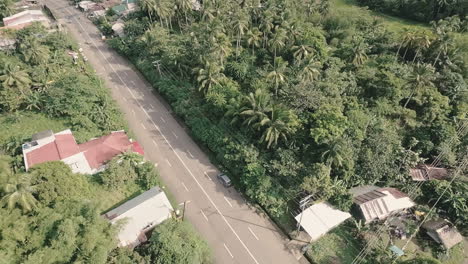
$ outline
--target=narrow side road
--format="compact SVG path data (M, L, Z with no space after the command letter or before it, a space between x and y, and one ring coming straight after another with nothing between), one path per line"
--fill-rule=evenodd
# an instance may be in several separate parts
M192 140L182 126L179 125L162 99L154 93L152 88L131 64L112 50L101 40L99 31L83 14L63 0L42 0L59 17L59 21L79 43L98 75L102 78L125 115L131 129L146 152L145 158L157 166L163 180L178 202L187 201L185 218L192 223L213 250L216 263L263 264L277 263L281 264L306 262L293 256L287 246L288 241L268 218L259 214L247 204L243 196L232 188L227 189L221 185L215 177L219 172L197 145Z

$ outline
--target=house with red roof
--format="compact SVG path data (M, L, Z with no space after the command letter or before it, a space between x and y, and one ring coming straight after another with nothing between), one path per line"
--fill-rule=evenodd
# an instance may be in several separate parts
M37 164L52 161L61 161L68 165L74 173L93 174L103 171L106 163L116 156L128 151L132 151L143 155L144 151L138 142L129 139L125 131L115 131L107 135L89 141L78 145L70 129L68 129L54 134L52 130L43 131L33 135L31 141L22 145L23 155L26 170Z

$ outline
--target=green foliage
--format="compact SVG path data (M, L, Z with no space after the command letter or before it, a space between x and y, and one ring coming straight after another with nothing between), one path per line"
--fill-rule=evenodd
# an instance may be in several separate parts
M178 222L174 220L168 220L159 225L153 230L149 243L138 250L144 255L149 257L149 262L157 264L180 264L185 263L202 264L207 264L212 263L211 254L207 244L199 236L187 222Z
M468 11L468 7L464 1L450 1L430 0L422 1L412 0L401 2L394 0L358 0L359 3L377 11L379 11L406 18L412 19L417 21L426 22L456 15L463 17Z
M111 41L112 46L130 58L151 83L171 104L176 114L184 120L195 140L205 146L242 191L278 219L287 219L292 200L301 191L314 194L341 209L349 210L352 196L346 190L357 185L374 184L397 187L407 192L411 185L407 170L424 161L431 162L444 149L443 166L451 168L461 156L460 149L462 138L456 134L460 120L466 116L466 62L462 60L464 46L456 40L463 23L460 19L452 18L437 22L429 29L412 28L405 31L387 27L396 23L376 19L359 8L349 9L336 7L342 1L282 1L280 9L276 0L263 1L262 8L230 1L214 4L208 1L203 2L201 13L183 9L169 10L165 2L159 6L154 0L140 2L143 12L127 18L126 25L129 35ZM152 63L156 58L160 63L160 73ZM385 260L389 257L381 252L375 252ZM177 6L184 6L183 1L177 1ZM448 11L441 7L440 13Z
M80 262L105 263L107 256L111 249L115 247L115 242L112 242L115 235L107 221L101 217L93 204L74 201L57 203L53 208L46 207L38 209L34 217L21 215L18 210L8 211L1 209L0 227L2 239L0 243L0 254L6 263L33 263Z
M86 199L90 196L89 184L83 175L72 173L70 167L62 162L58 161L54 161L35 165L30 171L32 184L34 184L37 198L42 205L50 206L63 200L75 200Z

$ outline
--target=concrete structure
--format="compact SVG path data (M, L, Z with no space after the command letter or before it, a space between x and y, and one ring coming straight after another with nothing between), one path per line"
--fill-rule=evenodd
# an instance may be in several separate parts
M415 204L407 195L394 188L380 188L376 186L360 186L350 189L350 191L353 195L354 204L358 207L366 223L368 223L374 220L382 220L389 216L391 213L401 211L405 209L413 207Z
M15 39L7 38L0 36L0 51L12 50L16 48L16 41Z
M83 1L79 2L77 6L83 11L85 12L89 11L97 6L98 5L94 2L90 1Z
M410 169L410 174L413 180L416 181L424 181L436 179L437 180L441 180L447 178L449 174L447 169L443 168L434 167L432 166L423 164L416 167L417 168Z
M432 220L427 222L423 224L423 228L426 230L427 234L437 242L443 245L445 249L449 249L459 243L463 241L463 237L461 235L452 224L445 220L439 219L437 220Z
M117 36L122 37L125 35L124 32L124 28L125 26L123 22L119 20L120 21L117 21L113 26L112 24L112 29Z
M173 209L165 193L158 187L153 187L153 188L130 200L103 215L106 218L113 224L123 223L118 234L119 246L132 248L137 246L147 240L145 233L172 216Z
M349 213L341 211L332 207L331 205L326 202L322 202L313 205L309 207L301 213L296 216L295 219L310 236L312 241L316 240L325 234L332 229L351 217Z
M22 145L23 155L26 170L35 165L49 161L62 161L70 167L74 173L93 174L105 170L105 163L109 161L114 157L127 151L133 151L143 155L143 151L137 142L131 142L124 131L115 131L110 134L87 142L82 144L77 144L71 131L68 129L54 134L51 130L40 132L32 136L32 141Z
M50 23L49 19L43 14L41 10L26 10L11 16L3 18L3 22L5 26L2 28L19 29L20 29L32 24L32 23L37 22L38 22L45 26L45 27L49 27Z

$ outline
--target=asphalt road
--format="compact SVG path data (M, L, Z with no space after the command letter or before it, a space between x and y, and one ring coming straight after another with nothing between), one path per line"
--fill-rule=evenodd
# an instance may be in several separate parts
M216 177L218 170L209 160L207 155L198 147L172 115L171 111L164 102L131 64L112 50L101 40L99 31L83 14L63 0L44 0L43 2L60 17L59 21L80 44L90 63L111 91L114 98L124 113L131 129L144 149L146 159L155 163L165 184L178 202L188 201L185 218L191 222L213 250L216 263L228 264L233 263L245 264L300 263L287 248L288 240L268 218L256 212L234 188L227 189L220 184Z

